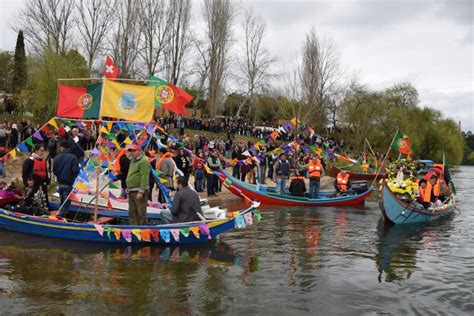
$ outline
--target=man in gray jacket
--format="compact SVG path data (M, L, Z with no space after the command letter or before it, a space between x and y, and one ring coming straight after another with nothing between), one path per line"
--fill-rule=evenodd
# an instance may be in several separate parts
M160 148L160 157L155 168L163 173L161 176L166 178L167 181L164 183L165 187L172 191L174 190L173 178L176 167L175 163L173 159L173 155L165 148ZM158 201L162 203L166 202L163 194L160 189Z
M173 215L173 223L187 222L196 221L200 221L201 217L197 214L202 214L199 195L188 186L188 179L185 177L179 177L178 180L178 190L174 197L171 211Z

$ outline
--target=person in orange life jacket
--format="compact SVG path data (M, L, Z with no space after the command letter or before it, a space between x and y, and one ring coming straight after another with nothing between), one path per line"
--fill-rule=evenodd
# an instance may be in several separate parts
M79 173L79 162L76 156L69 152L69 143L66 141L62 141L60 145L63 151L53 159L53 172L56 177L58 182L58 190L60 197L60 201L62 206L61 211L62 216L66 216L69 207L71 202L67 199L73 188L74 181Z
M431 190L431 202L438 204L442 204L442 203L446 198L447 187L442 180L440 180L437 176L433 175L429 180L428 186Z
M47 166L47 161L43 157L44 152L44 148L41 144L36 144L33 149L33 154L23 163L22 174L23 185L28 186L27 180L29 176L33 177L34 181L34 189L37 190L41 189L46 197L47 202L48 200L47 191L47 187L50 181L48 177Z
M419 196L417 200L418 203L422 204L425 208L429 208L431 204L431 189L428 185L426 180L424 179L420 179L418 183L418 186Z
M294 172L294 176L290 177L291 181L289 189L290 193L294 196L299 196L303 197L305 195L306 189L304 178L301 174L300 170L295 170Z
M282 153L279 158L277 162L274 165L274 180L276 183L276 193L279 194L283 195L286 184L290 175L291 168L290 163L286 158L286 154Z
M350 188L349 178L350 176L348 172L344 169L342 169L338 174L335 181L335 187L338 193L343 193L347 192Z
M323 168L321 163L319 157L315 155L313 155L312 159L309 161L308 166L308 176L310 181L309 182L310 187L309 196L312 199L317 199L319 195L320 181L321 173L323 172Z

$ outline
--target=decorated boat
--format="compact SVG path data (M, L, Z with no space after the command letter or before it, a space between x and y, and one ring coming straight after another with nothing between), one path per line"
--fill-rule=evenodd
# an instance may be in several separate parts
M353 172L349 171L351 180L363 180L368 181L379 180L383 178L386 178L386 173L382 173L378 174L374 173L361 173ZM333 165L330 172L333 176L337 176L337 174L341 171L338 167Z
M11 212L0 208L0 228L23 233L48 237L91 242L145 244L186 244L205 243L222 233L235 228L243 228L260 220L259 203L255 202L250 206L242 211L228 213L227 219L206 220L204 221L170 224L137 226L133 225L120 225L118 218L101 217L97 220L83 223L71 221L53 216L37 216L29 215L19 212ZM107 220L106 225L101 219Z
M233 177L227 172L221 169L217 174L224 185L230 192L237 196L245 199L256 200L264 204L270 204L294 206L333 206L356 205L363 204L365 200L369 197L373 190L372 186L361 193L356 193L332 197L332 192L320 191L318 199L312 199L308 197L299 197L288 194L282 195L276 193L275 188L259 184L255 185L243 182Z
M456 204L456 198L453 192L441 206L434 206L427 208L413 200L409 199L403 200L391 189L386 181L383 181L379 201L379 205L386 222L393 224L408 224L430 222L450 214L454 211Z

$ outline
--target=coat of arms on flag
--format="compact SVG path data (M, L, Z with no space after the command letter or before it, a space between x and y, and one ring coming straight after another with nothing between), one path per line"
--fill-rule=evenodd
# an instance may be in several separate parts
M136 112L138 107L138 102L136 99L136 93L133 91L122 90L121 92L121 96L118 100L118 106L121 111L128 114L131 114Z
M82 94L78 99L77 106L78 104L78 107L84 110L88 109L92 106L93 100L93 96L87 93L86 94Z
M174 98L174 93L172 89L166 85L161 85L163 86L156 87L156 100L162 104L166 104L172 102Z

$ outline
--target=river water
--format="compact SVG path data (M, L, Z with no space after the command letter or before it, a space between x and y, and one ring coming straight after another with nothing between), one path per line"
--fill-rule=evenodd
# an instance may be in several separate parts
M459 204L455 214L441 222L409 227L384 227L375 198L362 207L328 208L274 208L261 211L264 219L256 225L222 235L218 241L198 247L159 248L155 247L136 248L68 242L0 231L0 314L122 314L258 314L289 315L368 314L419 315L438 314L461 315L474 313L474 211L474 167L459 167L453 177L457 188ZM226 206L235 209L241 207L240 200Z

